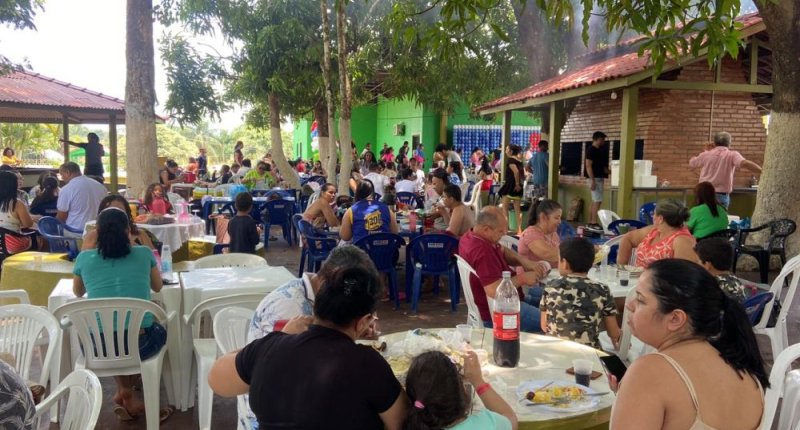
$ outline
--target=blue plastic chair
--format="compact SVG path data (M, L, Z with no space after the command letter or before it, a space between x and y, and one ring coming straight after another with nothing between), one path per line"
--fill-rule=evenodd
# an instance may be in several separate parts
M655 213L656 206L656 202L648 202L641 206L639 210L639 220L647 225L652 225L654 221L653 221Z
M364 250L369 256L379 272L388 274L390 298L395 302L395 309L399 309L400 305L396 269L396 265L399 258L399 251L400 247L405 245L405 239L397 234L389 233L377 233L366 236L354 244Z
M576 236L576 231L572 225L565 221L562 221L558 227L557 230L558 235L561 241Z
M49 247L50 253L67 253L70 260L76 257L80 250L77 243L77 239L64 236L65 229L70 232L62 222L53 217L42 217L38 223L39 233L47 240Z
M302 243L302 237L309 234L313 235L313 226L302 218L302 214L294 214L292 217L293 226L298 234L301 236L298 240L301 250L300 255L299 270L298 277L302 276L303 271L305 266L305 262L307 257L307 246ZM306 226L301 224L301 222L305 222ZM307 227L306 231L302 230Z
M264 227L264 247L267 248L269 244L270 225L281 225L283 237L291 247L292 243L292 233L291 218L294 213L294 204L286 200L274 200L268 202L264 205L268 214L268 219L263 219Z
M421 208L423 205L420 197L414 193L408 192L398 192L396 195L396 201L405 205L413 209Z
M467 202L469 202L472 196L472 192L474 191L475 183L474 181L468 181L468 188L466 194L462 197L462 201L466 203Z
M438 283L440 274L448 276L451 299L451 310L455 312L459 299L460 294L458 284L458 279L453 258L458 248L458 238L445 234L424 234L411 241L406 250L406 289L407 301L410 300L412 304L412 313L417 313L417 310L423 275L433 275L434 293L438 295Z
M773 299L774 295L772 292L761 292L745 300L743 306L750 322L754 326L759 322L768 303Z
M229 249L231 244L227 243L225 244L215 244L213 247L213 254L215 255L222 254L224 250L225 249Z
M327 259L331 251L338 245L338 239L315 235L313 231L313 226L302 218L298 222L298 227L300 231L303 242L303 251L301 254L301 263L298 276L302 276L303 268L303 253L307 259L308 271L315 272L319 270L321 263Z
M618 235L620 234L618 226L622 224L626 224L632 229L640 229L648 226L643 222L631 219L620 219L614 221L609 224L608 229L615 234Z

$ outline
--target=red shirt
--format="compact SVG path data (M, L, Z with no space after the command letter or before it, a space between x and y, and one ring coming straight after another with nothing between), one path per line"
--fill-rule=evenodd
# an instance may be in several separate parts
M475 301L483 321L491 321L491 313L484 287L501 279L503 271L514 272L505 260L502 248L499 243L492 243L474 234L471 229L460 238L458 254L472 266L478 277L471 276L470 285ZM522 300L522 294L521 289L517 289Z
M305 171L305 163L298 163L296 166L296 171L300 173L304 173Z

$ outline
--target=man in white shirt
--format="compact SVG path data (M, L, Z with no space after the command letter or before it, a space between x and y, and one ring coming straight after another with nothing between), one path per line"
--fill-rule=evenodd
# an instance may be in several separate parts
M70 228L82 232L87 222L97 219L98 210L101 200L109 193L104 185L93 179L82 175L79 166L73 162L68 162L59 167L59 172L66 185L62 188L57 201L57 213L56 218ZM83 234L66 231L63 233L67 236L80 238Z
M439 144L436 148L436 152L440 154L443 160L445 160L448 166L452 162L458 162L463 164L462 160L459 154L455 151L448 149L446 144Z
M417 159L413 157L409 159L409 167L415 175L416 179L417 188L417 192L421 193L424 192L425 180L425 174L423 170L421 170Z
M390 183L390 179L384 175L380 173L380 166L376 163L374 163L369 167L370 173L364 176L364 179L368 179L372 182L375 193L381 196L385 195L385 186Z
M395 190L397 193L404 192L408 192L413 194L417 194L418 186L414 172L410 169L404 169L400 171L401 180L397 182L395 186Z

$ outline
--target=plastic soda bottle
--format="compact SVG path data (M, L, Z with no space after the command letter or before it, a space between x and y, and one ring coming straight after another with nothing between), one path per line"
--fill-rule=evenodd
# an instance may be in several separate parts
M496 291L492 316L494 340L493 349L493 358L495 365L503 367L516 367L519 361L520 353L520 304L518 292L511 280L511 275L510 271L503 271L502 280Z
M161 255L161 278L171 282L173 278L172 274L173 270L173 266L172 259L171 250L169 245L163 245Z

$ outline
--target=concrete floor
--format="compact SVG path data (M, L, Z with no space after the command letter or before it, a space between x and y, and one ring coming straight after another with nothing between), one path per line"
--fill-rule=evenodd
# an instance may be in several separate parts
M417 328L452 327L466 321L467 310L463 298L454 314L450 309L449 296L445 288L437 298L429 293L423 295L417 315L410 315L410 305L402 302L400 310L395 311L389 301L382 301L379 305L380 329L385 333L392 333ZM113 413L111 408L113 395L115 391L115 384L112 378L102 378L104 397L104 405L96 429L145 429L144 417L132 422L120 422ZM227 399L215 395L213 406L211 429L218 430L235 429L237 416L235 399ZM284 266L294 273L298 271L299 250L296 246L291 248L281 240L271 242L267 254L269 265ZM186 430L199 428L195 407L185 412L177 412L161 425L161 430ZM800 315L796 312L789 314L789 344L800 342ZM759 343L769 366L772 362L768 339L760 336ZM743 278L757 281L758 275L754 272L738 273ZM161 400L163 405L167 396L162 388ZM776 276L777 271L770 274L770 281ZM49 429L59 429L58 425L52 424ZM400 284L404 285L400 273ZM793 309L798 307L796 301Z

